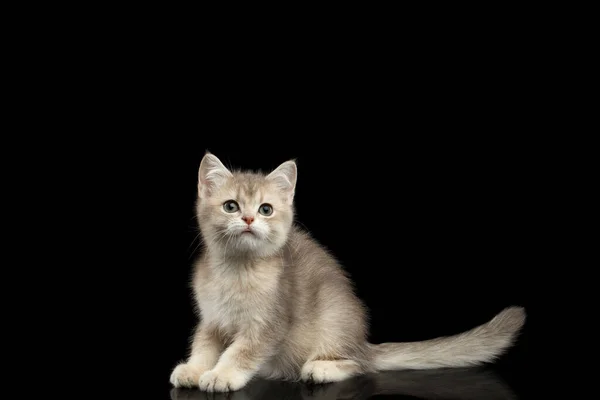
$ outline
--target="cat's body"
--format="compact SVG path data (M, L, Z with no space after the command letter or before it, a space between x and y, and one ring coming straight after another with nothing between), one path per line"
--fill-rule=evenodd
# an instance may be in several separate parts
M358 374L389 369L421 369L470 366L493 360L512 344L524 321L524 310L518 307L508 308L486 324L459 335L422 342L373 345L367 342L368 329L366 309L354 293L351 281L334 258L306 233L293 226L293 199L296 180L296 167L294 162L286 162L270 174L230 173L214 155L207 154L200 165L197 213L205 248L195 266L193 288L201 320L196 330L189 359L174 370L170 381L176 386L199 386L201 390L216 391L238 390L255 376L277 379L299 379L318 383L339 381Z
M297 379L306 360L316 357L326 360L359 359L364 369L370 369L369 353L366 348L367 331L365 310L353 294L349 281L330 256L303 233L292 227L287 244L280 253L265 259L236 264L229 260L211 260L207 254L197 264L194 285L197 302L200 306L204 324L214 327L224 342L232 342L239 331L251 331L254 325L264 325L257 337L268 354L258 373L263 377ZM221 282L214 286L215 281Z

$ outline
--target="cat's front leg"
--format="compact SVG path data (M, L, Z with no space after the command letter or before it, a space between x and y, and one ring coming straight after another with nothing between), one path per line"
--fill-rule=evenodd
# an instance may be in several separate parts
M223 353L215 367L211 370L204 373L199 380L199 389L210 392L222 392L235 391L244 387L253 377L259 370L270 354L270 341L264 339L264 336L255 334L238 337ZM256 338L261 339L250 339L250 336Z
M201 375L215 366L223 349L220 341L217 335L217 331L200 323L196 329L194 337L190 356L187 361L176 366L171 375L170 380L171 384L176 387L193 387L197 386Z

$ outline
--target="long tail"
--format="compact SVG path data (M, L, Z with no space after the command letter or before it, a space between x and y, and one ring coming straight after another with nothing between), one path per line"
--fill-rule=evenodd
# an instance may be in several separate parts
M525 321L526 316L525 311L522 307L508 307L495 316L492 320L468 331L452 336L442 337L420 342L392 343L384 343L377 345L371 345L374 353L374 362L376 370L425 369L456 367L467 367L493 361L513 344Z

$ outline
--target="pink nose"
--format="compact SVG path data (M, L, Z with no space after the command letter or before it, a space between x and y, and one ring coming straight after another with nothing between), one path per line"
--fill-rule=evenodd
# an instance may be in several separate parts
M242 219L243 220L249 225L254 221L254 217L251 217L246 216L242 217Z

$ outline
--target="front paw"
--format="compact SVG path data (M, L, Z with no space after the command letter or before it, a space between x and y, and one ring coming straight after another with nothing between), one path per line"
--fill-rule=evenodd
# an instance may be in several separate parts
M200 376L198 383L199 390L210 392L225 392L238 390L245 386L248 381L248 375L242 372L233 370L228 370L216 371L212 370L206 372Z
M178 365L173 371L170 378L170 381L172 385L178 388L183 387L189 388L197 386L199 378L205 370L200 367L189 364L184 363Z

